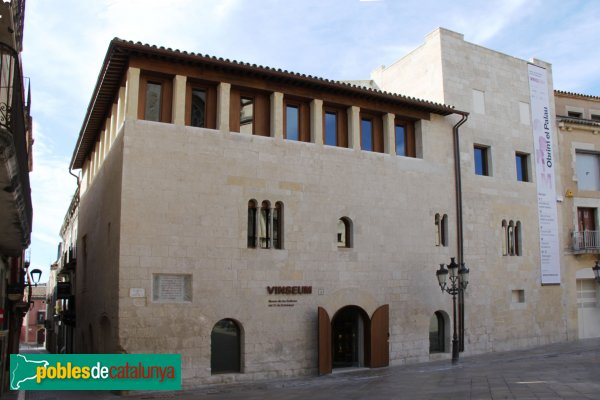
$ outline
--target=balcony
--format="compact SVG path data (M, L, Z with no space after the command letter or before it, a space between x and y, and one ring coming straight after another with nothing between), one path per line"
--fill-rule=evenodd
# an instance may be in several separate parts
M589 253L596 254L600 254L600 231L574 231L571 233L572 241L572 249L574 254L584 254Z
M69 247L68 251L64 251L62 258L63 262L63 266L61 272L63 272L75 270L76 266L76 248L74 247Z
M0 86L0 233L0 254L12 256L17 256L29 245L31 231L32 211L29 176L31 148L31 137L30 98L26 98L20 64L19 55L12 46L6 43L13 41L2 34L0 38L0 75L2 82ZM3 3L0 7L0 28L6 28L5 22L11 20L12 9L7 8L7 3Z

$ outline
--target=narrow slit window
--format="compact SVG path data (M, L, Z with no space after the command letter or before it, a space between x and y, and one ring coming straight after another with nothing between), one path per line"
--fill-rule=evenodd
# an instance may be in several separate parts
M248 219L247 224L248 228L247 237L247 248L256 248L256 236L257 228L256 224L257 218L257 204L255 200L250 200L248 204Z

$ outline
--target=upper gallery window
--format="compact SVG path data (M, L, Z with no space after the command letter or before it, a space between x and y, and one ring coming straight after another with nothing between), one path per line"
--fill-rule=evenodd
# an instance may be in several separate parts
M211 85L195 82L189 82L188 84L186 96L186 110L185 121L187 126L201 127L215 129L216 127L216 88Z
M265 136L270 136L270 113L269 109L270 105L269 95L262 92L236 88L232 87L230 94L230 128L232 132L237 132Z
M369 113L365 113L361 112L361 149L366 151L383 152L383 129L381 116Z
M310 107L308 102L300 100L284 98L285 109L284 107L284 137L289 140L310 142Z
M346 147L348 146L347 131L347 114L344 108L328 105L323 106L323 126L324 144L329 146Z
M171 122L172 86L172 79L170 78L157 75L152 75L142 74L140 80L140 100L138 110L138 118L150 121L163 122Z
M254 130L254 97L240 97L240 127L239 129L240 133L244 133L253 134Z
M409 121L401 120L397 119L394 124L395 144L395 153L399 156L416 157L416 145L414 123Z
M569 111L568 112L568 116L574 118L582 118L582 114L581 112Z
M154 82L148 82L146 86L146 100L144 116L144 120L155 121L160 121L162 86L160 83Z

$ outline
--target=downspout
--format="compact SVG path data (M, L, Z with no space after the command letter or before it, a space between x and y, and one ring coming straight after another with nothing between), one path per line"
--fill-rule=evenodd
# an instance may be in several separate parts
M462 189L460 163L460 152L459 131L459 127L467 121L469 113L461 112L461 120L453 126L453 142L454 156L455 178L456 213L457 229L457 244L458 262L460 266L464 261L463 230L462 196ZM459 322L459 350L460 352L464 351L464 293L461 289L458 294L458 298L459 302L458 306Z
M453 126L453 136L454 158L455 186L456 207L457 221L457 243L458 263L464 262L463 235L462 204L462 186L461 182L460 159L459 127L467 121L469 113L460 113L461 117L461 120Z

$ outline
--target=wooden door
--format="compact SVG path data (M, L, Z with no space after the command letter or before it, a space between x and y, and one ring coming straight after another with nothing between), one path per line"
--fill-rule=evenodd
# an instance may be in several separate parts
M580 232L587 231L596 231L595 214L595 208L590 208L578 207L578 216L579 230Z
M370 367L373 368L385 367L389 365L389 305L386 304L376 309L371 318L370 353Z
M332 371L332 360L331 337L331 323L330 318L326 310L321 307L318 307L318 366L320 375L330 374Z

